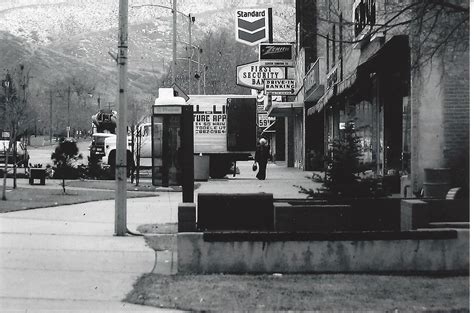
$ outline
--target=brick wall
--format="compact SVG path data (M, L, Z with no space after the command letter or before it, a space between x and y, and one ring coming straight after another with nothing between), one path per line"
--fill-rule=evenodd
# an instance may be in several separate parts
M449 69L445 74L444 85L444 119L445 137L444 156L446 165L453 165L459 158L461 154L468 153L469 141L469 59L467 55L462 58L459 58L457 62L451 62Z
M469 132L470 128L469 109L470 102L469 87L469 55L467 53L449 64L449 69L444 80L444 120L445 136L443 153L445 165L452 169L452 180L451 182L453 186L467 186L469 181Z

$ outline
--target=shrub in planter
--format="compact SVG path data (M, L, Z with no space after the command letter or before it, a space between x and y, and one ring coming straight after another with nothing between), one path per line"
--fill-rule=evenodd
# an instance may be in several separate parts
M327 158L326 162L325 175L314 174L311 179L316 182L322 183L322 188L316 189L307 189L300 186L300 192L308 194L308 197L315 198L323 198L340 197L349 198L374 197L386 195L382 188L381 180L377 177L365 177L361 174L367 169L360 163L360 157L362 157L360 139L356 134L354 127L354 123L348 122L345 129L341 133L340 137L334 139L331 143L330 157Z

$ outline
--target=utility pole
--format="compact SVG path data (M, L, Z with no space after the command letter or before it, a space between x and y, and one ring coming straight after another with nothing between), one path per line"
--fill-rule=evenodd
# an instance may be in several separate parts
M200 69L200 59L201 51L202 51L200 47L197 48L198 52L197 70L198 76L198 95L202 94L201 93L200 74L201 76Z
M188 94L191 94L191 59L192 55L191 36L191 24L192 20L191 15L190 13L188 16Z
M176 27L177 20L176 1L177 0L173 0L172 10L173 16L173 30L172 28L173 33L172 54L173 54L172 63L172 84L176 83L175 82L176 74L176 60L177 40L177 30L176 32L177 25Z
M206 95L206 79L207 65L204 65L203 78L203 94Z
M50 144L52 144L53 128L53 117L52 119L53 113L52 114L53 98L52 91L51 89L49 90L50 98L49 106L50 110L49 115L50 125L49 136Z
M11 78L9 73L7 72L5 81L3 82L3 86L5 89L5 103L3 115L3 125L4 129L1 131L4 131L8 129L9 128L7 124L7 109L9 106L9 100L10 94L9 96L11 84Z
M71 88L69 84L68 88L67 105L67 138L71 137L70 136L70 100Z
M119 5L119 29L118 52L119 80L119 103L118 114L117 137L116 162L116 167L115 171L116 175L115 215L115 236L125 236L127 233L127 201L127 179L126 175L127 165L126 153L127 135L126 119L127 97L127 61L128 39L128 0L120 0Z

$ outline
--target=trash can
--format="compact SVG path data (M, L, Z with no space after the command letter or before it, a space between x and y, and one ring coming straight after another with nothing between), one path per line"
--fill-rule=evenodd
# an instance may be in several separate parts
M204 155L200 154L198 155L194 155L194 179L197 181L207 181L209 178L209 168L210 160L209 155Z
M29 180L29 184L32 185L34 184L35 180L39 180L40 181L39 184L41 185L45 185L46 171L46 169L42 168L30 168Z

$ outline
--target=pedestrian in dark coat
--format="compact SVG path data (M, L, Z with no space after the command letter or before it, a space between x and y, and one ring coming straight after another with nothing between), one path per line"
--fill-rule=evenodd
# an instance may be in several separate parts
M267 139L261 138L257 147L255 155L255 160L258 164L258 172L256 176L259 180L265 180L266 176L266 171L267 163L270 157L270 151L269 146L266 140Z

